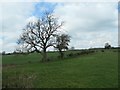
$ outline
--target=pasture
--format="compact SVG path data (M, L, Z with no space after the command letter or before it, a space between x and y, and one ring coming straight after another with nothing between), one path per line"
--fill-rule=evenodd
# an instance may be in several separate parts
M117 49L113 49L105 50L104 48L104 51L98 50L93 53L88 54L69 56L68 58L68 55L72 54L70 53L75 54L81 51L68 51L64 52L65 54L65 58L63 59L61 59L58 57L59 53L57 52L48 52L48 56L50 60L49 62L43 62L45 63L40 62L41 58L41 55L37 53L33 53L26 55L4 55L2 58L2 63L3 67L2 74L2 84L3 88L50 88L117 88L118 86L118 53Z

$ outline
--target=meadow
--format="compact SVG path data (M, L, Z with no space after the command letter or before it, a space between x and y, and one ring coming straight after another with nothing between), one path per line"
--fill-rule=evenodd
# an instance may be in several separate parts
M68 51L64 52L65 54L65 58L63 59L61 59L58 57L59 53L57 52L48 52L48 56L50 60L50 61L42 63L40 60L41 60L42 55L37 53L33 53L26 55L3 55L2 60L2 66L3 64L2 73L2 84L3 88L117 88L118 86L118 50L116 49L105 49L103 50L97 50L93 53L88 54L69 56L68 58L68 55L72 54L70 53L75 54L81 51L77 50L78 51Z

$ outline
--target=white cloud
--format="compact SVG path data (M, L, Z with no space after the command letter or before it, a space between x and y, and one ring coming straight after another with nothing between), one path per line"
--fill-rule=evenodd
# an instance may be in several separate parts
M118 18L117 3L62 3L57 6L55 10L55 14L59 15L61 19L66 21L64 28L72 37L71 40L71 46L74 46L78 48L82 48L99 47L103 47L105 42L109 42L111 45L116 46L117 46L118 42L117 43L118 39Z
M29 3L31 2L27 3L22 2L18 3L14 2L10 2L8 3L2 3L1 8L2 6L2 14L0 14L0 17L2 17L2 31L0 31L0 35L2 35L0 39L2 38L3 42L3 51L5 51L9 52L14 50L15 49L15 45L17 45L16 42L19 37L20 33L21 33L24 26L25 26L26 20L28 18L32 15L32 11L34 10L34 4L36 3Z

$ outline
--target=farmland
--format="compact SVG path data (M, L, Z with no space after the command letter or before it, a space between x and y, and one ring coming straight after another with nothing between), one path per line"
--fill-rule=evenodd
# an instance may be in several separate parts
M13 88L11 87L20 88L117 88L118 86L118 50L116 49L111 49L105 50L105 48L102 52L102 50L97 50L93 53L88 54L68 56L69 55L72 53L73 55L81 51L77 50L79 51L68 51L64 52L65 54L65 58L63 59L61 59L58 57L59 53L57 52L48 52L48 58L51 59L47 62L40 62L42 55L37 53L33 53L26 55L4 55L2 59L3 69L3 78L2 76L3 84L3 88Z

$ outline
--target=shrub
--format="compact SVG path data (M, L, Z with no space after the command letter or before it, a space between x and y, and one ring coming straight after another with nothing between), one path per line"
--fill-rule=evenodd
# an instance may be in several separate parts
M71 53L66 56L70 57L75 56L73 55L75 54Z
M101 50L101 52L104 52L104 50Z
M76 55L80 55L79 51L77 54L76 52Z

